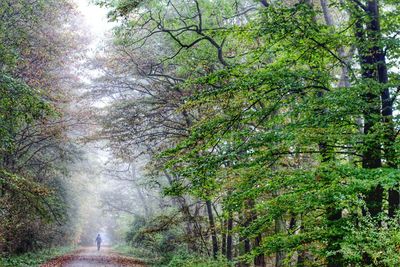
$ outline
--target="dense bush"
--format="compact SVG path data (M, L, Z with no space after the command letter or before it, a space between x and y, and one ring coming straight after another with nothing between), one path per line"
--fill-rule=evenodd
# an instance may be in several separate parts
M209 257L207 257L203 255L194 254L193 252L189 252L186 250L179 250L181 251L176 251L174 255L171 259L167 265L167 267L222 267L233 266L233 263L229 264L226 258L221 257L215 260Z
M158 217L152 219L150 218L137 217L131 225L130 229L126 236L126 242L130 247L130 249L120 247L118 251L127 252L136 257L150 262L156 264L167 264L174 256L177 250L181 249L185 246L181 241L184 234L178 225L176 225L165 227L165 229L160 227L162 224L162 220Z

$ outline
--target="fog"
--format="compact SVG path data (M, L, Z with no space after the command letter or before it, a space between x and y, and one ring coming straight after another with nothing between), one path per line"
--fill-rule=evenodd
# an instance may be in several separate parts
M142 186L144 173L143 169L147 161L146 157L139 157L132 161L121 160L112 153L108 139L97 136L102 131L101 120L98 115L106 112L109 107L109 100L108 96L92 97L92 88L96 87L95 80L100 74L102 70L94 68L91 63L97 55L101 54L107 42L112 36L112 28L116 25L107 20L107 10L96 5L87 0L74 0L81 14L77 17L80 21L81 30L85 32L88 41L85 47L80 48L84 55L81 61L77 62L75 68L80 80L80 86L74 89L75 96L78 100L69 107L72 119L80 122L69 130L69 136L75 140L79 156L69 168L72 176L68 182L76 203L74 208L76 213L75 222L77 226L76 239L77 244L85 246L94 246L97 234L101 235L104 245L113 245L123 242L127 231L135 216L147 217L155 205L150 201L155 201L158 197L152 197Z

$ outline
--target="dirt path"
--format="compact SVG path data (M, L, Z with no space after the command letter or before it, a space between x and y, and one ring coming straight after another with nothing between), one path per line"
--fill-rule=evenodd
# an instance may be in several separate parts
M85 247L74 252L54 259L45 264L41 265L41 267L129 267L146 267L143 263L135 259L117 254L107 247L103 248L98 252L96 247Z

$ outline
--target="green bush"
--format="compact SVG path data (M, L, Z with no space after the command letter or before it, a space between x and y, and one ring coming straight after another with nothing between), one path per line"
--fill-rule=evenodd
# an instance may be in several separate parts
M225 267L232 266L225 260L227 259L222 258L222 257L215 260L211 258L202 256L187 252L188 251L179 251L174 255L168 264L167 267Z
M157 266L165 266L174 256L176 252L184 248L184 242L181 241L185 238L185 234L182 230L181 225L172 224L167 227L162 227L163 223L170 220L170 217L166 216L158 216L158 217L146 220L140 217L135 218L134 222L130 225L130 229L126 235L126 244L131 248L127 248L124 246L116 247L116 251L144 260L149 264L153 264Z
M166 215L161 215L154 218L145 220L144 218L138 217L131 223L129 230L126 234L126 244L113 247L117 252L143 260L149 265L160 267L160 266L169 267L219 267L230 266L226 260L222 258L215 260L211 259L206 255L199 254L188 250L187 245L187 236L183 229L181 222L178 217L170 217ZM176 223L166 223L173 221Z
M349 234L345 236L343 243L341 246L341 251L347 263L351 264L351 266L366 267L367 265L361 263L364 256L365 257L370 257L372 264L367 266L400 266L400 227L398 223L399 218L392 219L382 216L376 219L367 216L358 221L358 225L356 226L349 224L346 229ZM381 223L382 227L376 227Z

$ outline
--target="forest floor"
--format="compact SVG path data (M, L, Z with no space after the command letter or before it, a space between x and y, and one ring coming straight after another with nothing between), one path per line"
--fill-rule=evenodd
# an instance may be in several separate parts
M98 252L96 247L84 247L73 252L54 259L46 263L41 265L40 267L129 267L145 267L144 263L138 260L118 254L108 247L104 247Z

